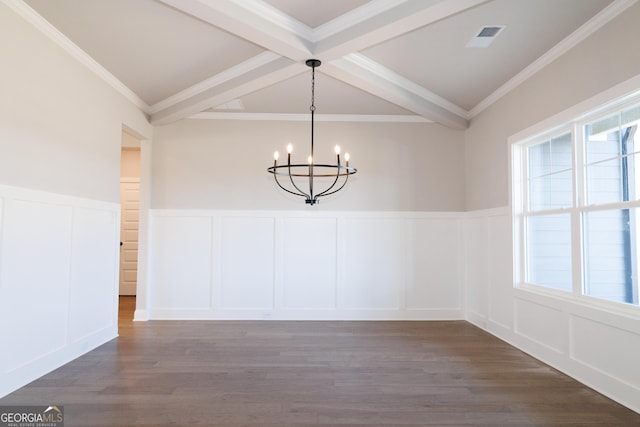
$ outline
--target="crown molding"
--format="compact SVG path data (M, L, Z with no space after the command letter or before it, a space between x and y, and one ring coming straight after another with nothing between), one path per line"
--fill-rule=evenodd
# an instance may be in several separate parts
M609 5L580 27L504 84L469 111L469 119L473 118L528 79L594 33L606 24L630 7L635 4L639 0L616 0Z
M258 121L302 121L306 122L310 121L310 114L264 113L240 113L218 112L203 112L186 118L190 119L215 120L235 120ZM433 123L422 116L412 115L370 115L348 114L314 114L314 120L321 122L367 122L390 123Z
M22 0L0 0L4 4L46 36L48 38L95 74L119 93L148 115L150 106L145 102L122 82L102 66L89 55L58 30Z

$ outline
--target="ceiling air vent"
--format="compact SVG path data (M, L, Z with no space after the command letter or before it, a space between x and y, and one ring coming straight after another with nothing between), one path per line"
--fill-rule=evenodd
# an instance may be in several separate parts
M502 31L506 27L503 25L501 26L483 26L471 40L467 43L466 47L475 48L485 48L489 46Z

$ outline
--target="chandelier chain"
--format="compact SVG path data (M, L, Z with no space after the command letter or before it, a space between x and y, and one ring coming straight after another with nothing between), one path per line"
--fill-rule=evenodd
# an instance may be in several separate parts
M315 110L315 67L312 67L312 75L311 94L311 102L310 111L314 112Z

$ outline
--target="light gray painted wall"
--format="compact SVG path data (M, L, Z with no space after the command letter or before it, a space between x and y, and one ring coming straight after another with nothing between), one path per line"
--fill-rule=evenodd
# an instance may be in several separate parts
M418 211L462 211L464 206L464 171L461 166L464 155L463 132L432 124L346 123L316 122L316 157L318 161L335 162L333 147L338 144L351 155L351 165L360 169L341 192L323 199L316 207L305 206L303 198L290 196L279 189L265 169L273 164L273 152L279 149L281 160L286 159L286 144L291 141L294 146L294 161L305 163L309 153L310 125L306 122L283 122L198 120L184 120L173 124L156 128L154 132L152 175L152 209L196 209L291 210L310 209L317 210Z
M5 41L0 44L2 63L0 67L0 160L0 184L15 186L119 203L119 172L122 123L144 135L150 136L152 131L143 113L99 78L4 5L0 4L0 35Z
M640 38L640 4L636 4L505 96L472 120L465 134L466 210L470 211L505 206L509 204L509 149L507 137L570 107L640 73L640 57L637 53L637 45Z

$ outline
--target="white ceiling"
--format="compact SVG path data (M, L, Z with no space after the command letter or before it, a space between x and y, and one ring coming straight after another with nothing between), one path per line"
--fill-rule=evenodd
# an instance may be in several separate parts
M17 0L5 2L131 99L159 125L188 117L233 118L244 117L291 118L307 116L310 100L310 69L303 64L308 57L323 60L316 77L316 104L318 116L336 120L432 121L458 129L466 128L468 120L528 76L633 4L633 0L223 0ZM466 48L466 44L485 26L506 26L488 48Z

